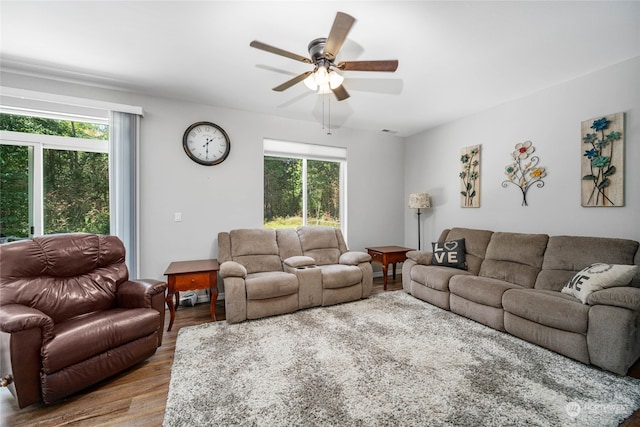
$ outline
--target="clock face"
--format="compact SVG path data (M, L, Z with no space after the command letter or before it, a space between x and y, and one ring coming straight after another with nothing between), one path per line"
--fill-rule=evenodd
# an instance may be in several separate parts
M220 163L226 159L230 151L230 141L228 136L224 130L219 126L209 122L199 122L190 126L185 132L183 138L183 147L187 155L194 161L200 164L210 166Z

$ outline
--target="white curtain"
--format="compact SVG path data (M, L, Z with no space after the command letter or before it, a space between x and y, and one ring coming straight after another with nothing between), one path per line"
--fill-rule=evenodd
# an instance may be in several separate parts
M113 111L112 110L110 120L109 170L110 176L110 202L111 234L119 237L124 243L126 250L126 261L130 278L138 278L139 268L139 242L138 219L139 214L138 199L138 159L139 131L140 115Z

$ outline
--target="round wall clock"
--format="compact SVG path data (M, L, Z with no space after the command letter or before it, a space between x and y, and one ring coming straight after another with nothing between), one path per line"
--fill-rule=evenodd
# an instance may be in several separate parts
M225 160L229 154L230 150L230 139L226 132L219 126L210 122L197 122L188 127L183 136L183 147L188 157L197 163L203 165L210 166L218 164Z

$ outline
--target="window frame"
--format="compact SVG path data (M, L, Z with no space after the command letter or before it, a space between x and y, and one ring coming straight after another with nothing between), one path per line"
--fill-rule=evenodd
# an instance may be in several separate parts
M29 210L29 218L32 223L29 228L29 237L44 235L44 150L49 149L106 153L109 154L109 141L57 136L1 130L0 135L1 145L26 146L29 150L28 164L29 188L28 198Z
M263 139L263 168L264 166L264 157L275 157L291 159L299 159L303 161L302 168L302 198L303 226L307 225L308 196L307 191L307 161L310 160L339 163L339 179L340 195L339 197L340 229L344 236L347 236L348 223L347 216L347 149L342 147L329 146L271 139ZM263 190L264 192L264 169L263 171ZM264 223L264 211L263 213L263 225Z

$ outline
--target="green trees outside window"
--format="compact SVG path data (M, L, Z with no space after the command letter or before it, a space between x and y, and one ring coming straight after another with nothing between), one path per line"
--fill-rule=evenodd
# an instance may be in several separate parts
M87 140L108 141L108 125L5 114L0 114L0 130L42 135L52 135L71 138L81 138L86 145L86 152L81 148L69 148L63 141L58 148L55 144L43 144L41 148L41 188L42 200L33 200L34 186L38 185L33 178L40 175L34 172L33 151L37 145L4 144L0 145L0 234L5 241L28 237L32 232L34 206L42 206L43 218L43 234L70 232L86 232L109 234L109 186L108 153L100 151Z
M273 228L297 227L303 225L325 225L340 228L340 162L264 156L264 227Z

